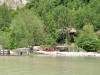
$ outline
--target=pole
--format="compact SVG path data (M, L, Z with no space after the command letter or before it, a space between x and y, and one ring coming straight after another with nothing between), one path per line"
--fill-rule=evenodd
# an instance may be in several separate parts
M2 46L3 52L3 56L4 54L4 46Z

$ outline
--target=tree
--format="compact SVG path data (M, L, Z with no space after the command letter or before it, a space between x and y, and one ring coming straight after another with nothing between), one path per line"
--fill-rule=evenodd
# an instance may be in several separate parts
M43 44L44 38L45 34L43 28L44 30L44 25L43 24L39 19L38 17L33 14L35 13L30 10L24 10L23 8L23 13L22 11L19 15L18 13L17 19L16 17L12 22L11 26L10 27L12 31L11 34L11 38L12 38L10 43L12 47L12 43L14 43L14 46L17 47L22 47L30 45L38 45Z
M83 28L82 31L81 31L79 36L77 37L76 44L80 47L86 50L87 51L97 51L99 47L99 43L98 42L100 41L98 41L94 31L94 29L93 25L86 24Z
M100 13L99 7L100 9L100 1L98 0L49 0L51 1L45 0L31 0L30 4L29 2L28 5L29 6L25 5L28 7L28 9L33 9L37 16L38 15L44 23L45 25L45 30L46 30L48 35L47 36L49 44L50 42L51 41L53 42L58 39L56 38L59 37L56 32L57 32L57 30L64 28L71 28L73 27L80 30L81 29L83 28L86 23L89 24L93 25L95 31L98 31L96 30L100 29L100 21L99 23L100 19L100 15L99 11ZM50 40L51 38L52 40Z
M1 6L0 7L0 30L2 31L6 31L7 28L9 28L11 21L11 10L7 7L5 3Z
M3 45L3 47L9 49L9 45L10 39L9 41L10 37L10 33L8 32L6 32L0 31L0 45Z

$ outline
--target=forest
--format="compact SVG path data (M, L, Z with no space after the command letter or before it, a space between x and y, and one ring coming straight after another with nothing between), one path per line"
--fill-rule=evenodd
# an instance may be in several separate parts
M92 52L100 50L100 0L31 0L22 8L18 8L15 10L8 8L4 2L4 4L0 6L0 45L2 45L7 49L13 49L21 47L26 47L32 45L30 46L39 45L46 45L55 46L63 43L68 45L72 44L70 42L70 36L68 32L67 30L65 33L64 32L66 38L59 42L57 40L61 38L61 34L63 34L59 32L59 29L66 29L72 28L76 29L77 33L77 36L73 37L75 38L75 46L82 48L87 51L92 51ZM96 34L97 30L99 32Z

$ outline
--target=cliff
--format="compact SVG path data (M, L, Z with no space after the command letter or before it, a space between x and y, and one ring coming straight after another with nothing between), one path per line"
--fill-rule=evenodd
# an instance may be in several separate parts
M27 0L0 0L0 5L1 5L5 2L7 6L15 10L16 10L17 7L21 8L21 7L25 6L25 4L29 1Z

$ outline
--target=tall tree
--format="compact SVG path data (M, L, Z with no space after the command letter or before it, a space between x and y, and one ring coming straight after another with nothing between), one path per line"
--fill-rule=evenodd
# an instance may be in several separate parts
M13 42L15 45L13 46L17 47L21 47L31 45L38 45L43 44L44 35L45 35L44 31L43 28L44 30L44 25L43 24L39 19L38 17L34 15L34 13L30 10L22 10L24 11L20 13L17 17L17 18L13 20L11 26L10 27L12 31L11 36L12 40L11 38L11 46Z
M4 31L8 28L9 28L11 21L11 10L7 7L5 3L1 6L0 7L0 30Z
M77 45L87 51L97 51L99 48L99 43L98 42L100 41L98 41L94 31L94 27L91 25L88 24L84 26L82 30L82 32L80 32L80 34L77 39L76 42Z

